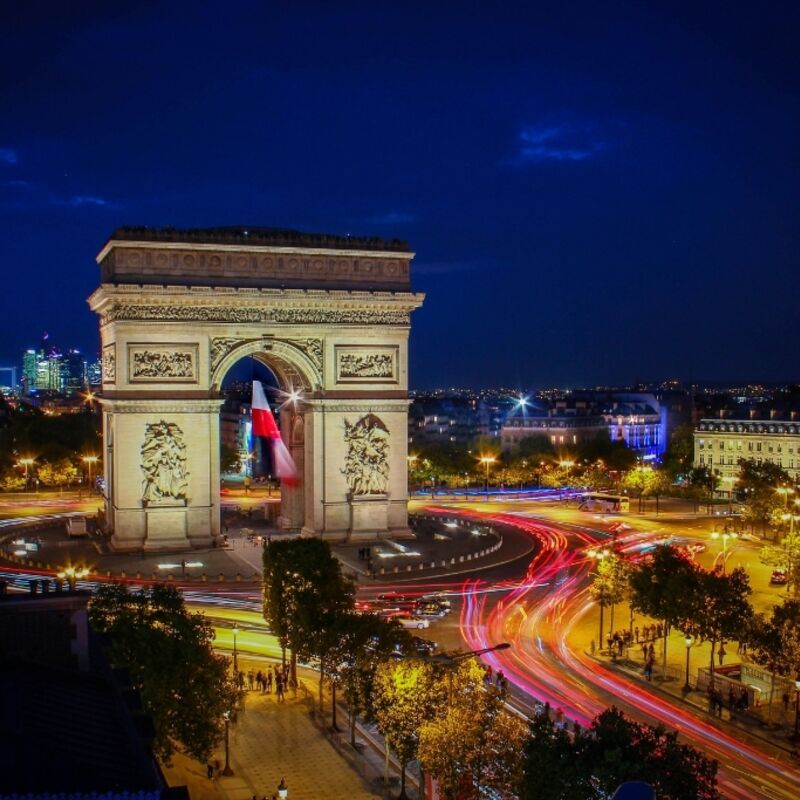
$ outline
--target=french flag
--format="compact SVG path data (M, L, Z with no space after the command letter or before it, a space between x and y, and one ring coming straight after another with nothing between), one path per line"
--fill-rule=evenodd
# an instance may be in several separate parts
M252 384L252 399L251 406L253 430L254 435L269 439L272 444L273 465L276 475L285 484L289 486L299 486L299 475L295 464L281 437L280 432L266 398L262 385L259 381L254 380Z

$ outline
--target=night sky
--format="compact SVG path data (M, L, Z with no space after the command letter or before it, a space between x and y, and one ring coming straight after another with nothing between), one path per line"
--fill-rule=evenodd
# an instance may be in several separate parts
M49 2L0 0L0 245L4 283L0 299L0 359L11 364L47 330L52 341L96 352L98 327L84 300L99 281L94 256L120 224L186 227L243 224L408 239L415 253L413 287L429 296L412 320L411 387L593 385L677 377L688 380L797 380L798 261L800 17L798 2L585 3L349 2Z

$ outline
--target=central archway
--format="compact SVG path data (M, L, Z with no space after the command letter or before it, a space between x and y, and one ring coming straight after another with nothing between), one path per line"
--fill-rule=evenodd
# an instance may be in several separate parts
M280 410L280 427L303 478L297 490L282 489L282 525L305 534L337 539L366 539L407 535L407 350L411 311L420 306L424 296L410 292L409 267L412 255L404 243L321 236L269 230L156 231L118 230L98 256L104 281L88 302L101 317L106 503L106 525L115 549L173 549L206 545L219 534L219 417L222 379L235 362L249 356L265 363L286 390L298 390L298 401Z

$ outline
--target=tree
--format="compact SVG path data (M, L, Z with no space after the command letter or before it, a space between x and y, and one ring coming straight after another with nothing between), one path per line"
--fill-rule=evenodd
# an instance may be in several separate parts
M357 716L363 716L368 722L374 719L372 700L375 675L378 665L402 654L412 655L413 646L412 636L395 620L384 620L369 613L357 617L347 629L347 637L342 648L345 652L340 663L329 668L329 674L334 675L341 685L350 713L350 741L355 745L355 725Z
M690 746L679 743L677 733L631 721L613 706L595 718L588 730L577 729L572 739L554 725L549 716L549 709L532 720L529 738L525 750L526 767L522 797L526 800L566 800L578 797L593 800L608 798L621 783L632 780L643 781L652 785L658 798L665 800L682 800L687 797L702 800L720 800L716 778L717 762L709 759Z
M603 612L605 607L611 607L610 629L613 634L614 626L614 607L626 597L629 591L629 578L630 568L627 562L611 550L602 550L594 554L597 559L596 571L589 589L591 597L600 605L600 620L599 649L603 648Z
M220 445L220 471L223 473L236 473L240 471L242 466L240 455L237 449L223 442Z
M695 574L697 584L691 595L690 607L684 618L678 621L677 627L686 635L690 635L711 643L710 658L710 674L712 686L714 681L714 657L717 644L725 640L740 639L749 627L753 612L747 597L751 592L748 575L743 568L737 568L727 575L717 570L707 571L698 568Z
M800 669L800 600L787 600L781 605L774 606L771 617L767 618L762 614L756 615L752 622L748 637L751 648L751 656L755 661L769 670L771 676L768 715L767 723L771 723L772 706L776 674L791 675Z
M518 798L523 765L521 757L526 731L522 722L503 708L504 691L492 685L485 686L486 669L473 657L449 669L439 679L446 687L448 701L443 713L422 723L419 733L418 758L423 769L438 781L440 795L446 800L478 800L488 788L495 797Z
M55 486L62 487L71 483L77 479L79 472L70 459L66 458L62 458L52 462L44 462L38 466L37 475L40 481L46 486Z
M373 692L373 708L378 729L387 743L395 752L401 764L401 787L400 798L405 798L406 767L409 761L416 757L420 730L424 722L435 717L447 699L442 682L436 679L432 664L418 660L405 659L380 663L376 671Z
M755 526L760 526L763 535L767 528L775 523L780 514L780 509L785 507L790 489L790 475L778 465L767 461L760 463L750 459L741 461L738 481L735 486L735 491L745 496L745 520ZM782 488L784 492L783 500L779 492Z
M663 458L664 468L673 479L690 474L694 455L694 424L685 424L676 427L671 433L668 447Z
M328 543L316 538L272 541L264 551L264 611L266 619L284 648L288 645L292 653L292 677L296 681L296 659L318 657L321 663L319 683L319 706L323 709L323 688L327 652L336 646L337 635L336 630L337 618L353 609L354 587L352 581L342 574L340 563L332 554Z
M772 544L764 546L760 552L760 559L762 563L785 571L787 575L787 591L791 590L792 596L796 599L800 598L800 532L792 525L789 531L782 537L777 545Z
M9 468L0 478L0 488L7 492L14 492L23 491L26 486L26 479L24 473L17 468Z
M89 618L94 631L111 636L110 657L113 665L128 670L132 684L140 693L144 709L153 721L155 733L153 747L155 754L168 762L177 747L199 761L206 762L223 735L225 714L235 708L240 696L234 681L228 678L228 660L215 654L212 649L213 629L203 617L189 613L179 591L174 587L158 584L132 593L126 585L113 583L100 586L90 605Z

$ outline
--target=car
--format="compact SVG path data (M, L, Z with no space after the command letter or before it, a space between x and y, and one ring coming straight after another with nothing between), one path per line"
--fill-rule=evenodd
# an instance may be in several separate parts
M428 619L406 615L399 615L394 617L404 628L411 629L425 629L430 627L430 620Z
M392 592L377 595L374 601L375 605L381 607L407 608L410 609L413 607L415 600L412 596Z
M413 611L415 616L435 618L440 618L446 615L450 609L444 607L439 603L435 601L427 601L423 600L415 602Z
M786 585L788 582L788 576L786 571L778 569L773 571L770 580L770 585Z
M449 613L451 609L451 601L448 595L443 593L424 594L420 599L421 601L425 601L438 603L442 608L446 610L446 613Z
M437 648L437 643L417 636L412 636L412 642L416 652L420 655L427 655L429 656L434 654Z

